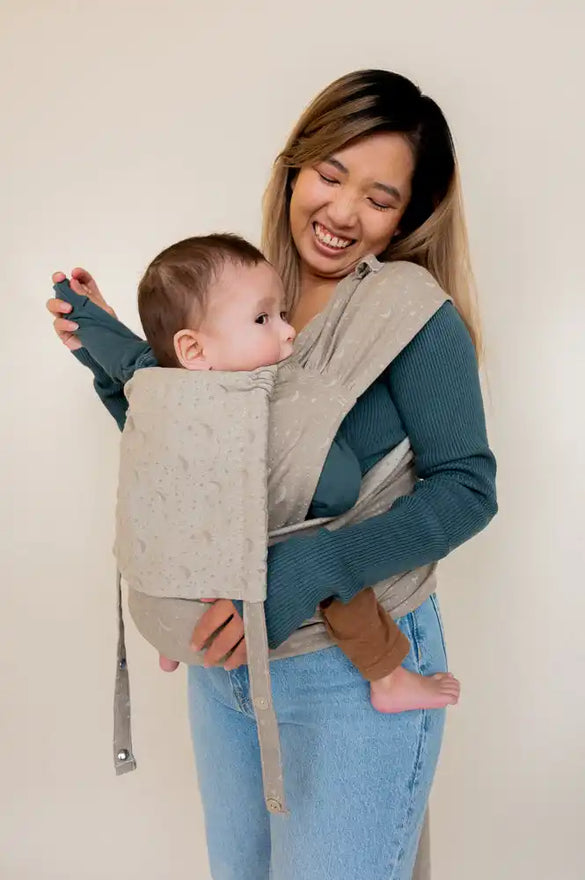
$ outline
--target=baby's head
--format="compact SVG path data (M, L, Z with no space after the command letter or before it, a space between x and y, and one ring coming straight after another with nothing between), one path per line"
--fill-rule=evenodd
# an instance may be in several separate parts
M214 234L180 241L161 252L148 267L139 285L138 306L144 332L160 366L207 370L248 371L277 363L291 355L295 331L286 321L285 294L281 279L259 250L238 236L230 234Z

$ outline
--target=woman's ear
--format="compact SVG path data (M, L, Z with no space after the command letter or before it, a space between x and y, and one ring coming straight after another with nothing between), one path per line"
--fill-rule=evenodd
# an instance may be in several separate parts
M205 358L204 350L201 343L200 334L196 331L188 329L184 329L179 331L175 334L173 339L175 354L181 366L186 369L191 370L209 370L211 367Z

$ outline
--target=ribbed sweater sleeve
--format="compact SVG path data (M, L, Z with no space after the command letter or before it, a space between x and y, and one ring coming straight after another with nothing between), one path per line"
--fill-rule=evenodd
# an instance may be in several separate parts
M105 371L91 356L85 347L72 352L76 359L82 364L90 369L94 377L94 388L104 406L116 421L121 432L124 427L128 405L123 389L123 384L112 380Z
M129 380L137 369L156 366L157 362L147 342L140 338L121 322L93 303L87 297L79 295L72 290L69 281L65 280L53 286L56 296L70 304L73 308L67 317L78 324L76 335L84 347L74 352L76 359L91 370L94 375L94 387L100 399L122 430L124 426L128 404L123 392L124 383Z
M496 512L495 459L488 446L476 358L471 339L455 308L446 302L392 364L384 377L413 449L418 480L411 495L399 498L387 512L358 524L331 531L323 529L311 536L295 538L270 547L266 615L270 646L276 647L313 614L321 601L333 595L347 603L356 593L386 578L438 560L484 528ZM364 417L364 430L375 415L367 412Z
M113 381L123 384L131 378L136 370L147 367L157 366L157 362L148 343L139 337L124 324L85 297L76 294L71 288L67 280L54 285L55 292L58 297L72 305L72 310L67 317L78 324L76 335L92 358Z

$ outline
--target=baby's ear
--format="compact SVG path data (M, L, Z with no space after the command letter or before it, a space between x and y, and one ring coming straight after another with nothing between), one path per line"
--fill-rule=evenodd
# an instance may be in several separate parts
M204 351L200 340L196 331L189 329L185 329L177 332L173 339L175 354L181 366L186 369L191 370L208 370L212 367L206 362Z

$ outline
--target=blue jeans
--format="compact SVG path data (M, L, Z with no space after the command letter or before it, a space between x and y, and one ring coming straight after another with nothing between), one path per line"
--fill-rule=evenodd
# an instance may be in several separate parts
M337 647L271 663L272 686L281 739L289 816L271 815L265 810L256 729L246 666L232 672L193 666L189 667L189 700L191 727L206 825L210 863L214 880L410 880L420 831L440 749L445 710L417 711L393 715L378 714L369 703L369 686ZM404 666L426 675L446 669L445 647L436 598L432 597L398 622L412 645Z

